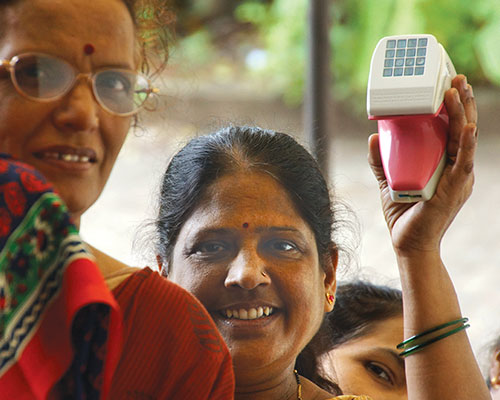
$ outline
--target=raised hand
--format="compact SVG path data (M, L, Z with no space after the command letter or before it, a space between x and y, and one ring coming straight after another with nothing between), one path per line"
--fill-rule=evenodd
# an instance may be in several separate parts
M413 203L398 203L392 202L380 158L378 133L371 135L369 139L369 152L368 159L373 172L379 183L383 210L386 221L390 231L394 249L398 255L410 255L417 252L439 252L440 240L462 206L471 194L474 181L473 165L475 152L477 144L477 109L472 89L464 75L457 75L452 82L452 86L445 94L445 103L449 116L449 138L447 146L447 164L433 197L429 201Z

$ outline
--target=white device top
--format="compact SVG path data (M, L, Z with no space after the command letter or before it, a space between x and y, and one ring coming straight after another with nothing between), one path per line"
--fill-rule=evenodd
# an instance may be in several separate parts
M448 55L441 44L439 44L434 36L429 34L419 34L417 35L402 35L385 37L379 41L374 51L371 62L367 94L367 107L368 115L376 117L383 116L400 115L433 114L437 112L444 98L444 92L451 87L451 81L456 74L455 69Z

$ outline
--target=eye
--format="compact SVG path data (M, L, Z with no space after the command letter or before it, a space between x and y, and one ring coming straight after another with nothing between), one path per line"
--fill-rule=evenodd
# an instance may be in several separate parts
M206 243L199 246L196 251L196 254L209 253L214 253L222 251L225 249L224 245L223 245L219 243Z
M52 85L57 85L66 78L67 73L62 62L58 62L49 58L42 58L30 57L19 61L16 65L15 70L16 78L21 85L40 85L40 82L43 82L43 86Z
M372 362L366 362L365 367L371 375L372 375L377 379L383 381L383 382L392 386L394 383L390 373L387 368L376 363Z
M297 244L292 241L283 239L275 239L267 242L265 246L266 250L270 252L273 255L279 257L294 257L302 253L297 245Z
M228 244L224 242L220 241L206 241L208 242L203 242L195 245L191 251L191 255L193 255L201 259L214 259L221 258L228 254L230 249Z
M123 93L127 94L131 91L132 84L128 77L123 73L116 71L109 70L101 72L97 75L96 85L99 87L100 91L103 90L116 93Z
M287 241L275 241L271 243L271 247L275 250L289 252L287 251L292 251L297 249L296 246Z

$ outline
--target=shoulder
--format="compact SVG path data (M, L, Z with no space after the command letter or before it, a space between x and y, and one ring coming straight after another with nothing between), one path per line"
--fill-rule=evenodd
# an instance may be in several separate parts
M204 390L210 390L216 387L222 388L229 393L233 388L233 378L229 351L206 310L190 293L148 268L144 268L134 273L112 291L122 310L124 322L124 335L123 352L115 379L114 388L137 390L141 387L154 398L169 398L166 393L175 393L184 395L176 398L192 398ZM150 376L139 379L127 369L133 364L135 371L150 370ZM157 391L150 391L150 387L156 387Z
M134 273L138 271L140 268L131 267L106 254L87 243L87 245L90 249L109 289L113 290Z
M185 331L184 338L190 338L204 348L213 352L221 352L225 350L225 345L208 313L197 299L184 289L148 268L145 268L134 273L115 289L113 293L121 306L126 320L146 321L150 324L159 323L166 329L171 327L175 332L171 331L172 336L182 330Z

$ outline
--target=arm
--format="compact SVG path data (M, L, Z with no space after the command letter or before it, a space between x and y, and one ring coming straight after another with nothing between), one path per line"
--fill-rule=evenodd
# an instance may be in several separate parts
M380 158L377 135L372 135L369 140L369 163L379 183L383 210L397 258L403 292L404 324L405 339L428 329L461 317L461 312L452 282L441 259L440 244L442 237L462 206L471 194L474 180L473 165L477 141L476 134L477 111L471 87L462 74L453 80L451 89L446 92L445 102L450 118L450 135L447 147L448 161L433 198L427 202L411 203L395 203L391 201ZM421 351L409 356L405 359L408 394L409 400L460 399L491 399L464 330L430 345Z

